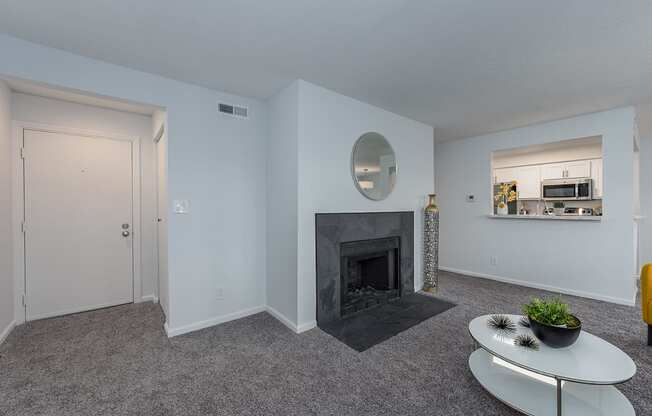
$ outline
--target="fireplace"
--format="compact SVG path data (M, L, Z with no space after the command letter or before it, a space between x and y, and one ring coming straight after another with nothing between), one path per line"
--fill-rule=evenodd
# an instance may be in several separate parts
M403 331L454 306L452 303L430 296L414 293L414 212L397 212L355 213L333 213L315 214L316 236L316 304L317 324L322 330L358 351L363 351Z
M400 277L400 237L388 237L390 238L374 239L340 243L340 257L341 261L340 270L341 279L340 288L340 316L344 317L370 308L378 306L399 298L401 294Z
M409 211L396 212L316 214L316 277L317 323L321 326L340 321L344 318L360 316L363 311L397 301L414 292L414 213Z

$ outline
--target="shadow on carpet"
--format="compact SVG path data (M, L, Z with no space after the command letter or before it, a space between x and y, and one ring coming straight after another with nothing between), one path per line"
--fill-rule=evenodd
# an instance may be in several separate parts
M362 352L429 318L441 313L457 305L441 299L426 295L415 293L403 297L396 301L371 309L362 312L335 322L319 325L321 329L357 351Z

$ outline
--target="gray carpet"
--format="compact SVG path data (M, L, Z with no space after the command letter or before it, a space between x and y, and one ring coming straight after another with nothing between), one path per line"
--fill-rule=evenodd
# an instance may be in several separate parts
M454 302L457 306L423 322L361 353L350 348L319 329L296 335L270 316L264 313L168 340L162 329L162 315L158 306L151 304L130 305L36 322L17 328L0 348L0 414L5 415L467 415L512 415L517 414L486 393L468 371L467 360L472 347L466 324L477 315L495 312L518 312L520 303L542 291L441 273L441 296ZM639 415L652 414L652 349L645 346L645 326L640 322L638 309L582 299L567 297L587 330L610 341L631 355L638 367L637 376L619 388L631 400Z

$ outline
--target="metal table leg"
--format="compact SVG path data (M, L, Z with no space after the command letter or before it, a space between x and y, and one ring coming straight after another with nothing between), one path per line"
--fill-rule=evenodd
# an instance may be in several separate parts
M557 405L557 416L561 416L562 414L562 380L558 379L556 379Z

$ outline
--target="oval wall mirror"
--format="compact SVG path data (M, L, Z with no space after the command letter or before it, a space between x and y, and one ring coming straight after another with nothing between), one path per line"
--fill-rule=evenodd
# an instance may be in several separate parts
M372 132L364 134L358 138L353 148L351 168L355 185L362 194L369 199L378 201L386 198L392 191L395 185L397 171L397 167L395 154L391 146L384 136L378 133Z

